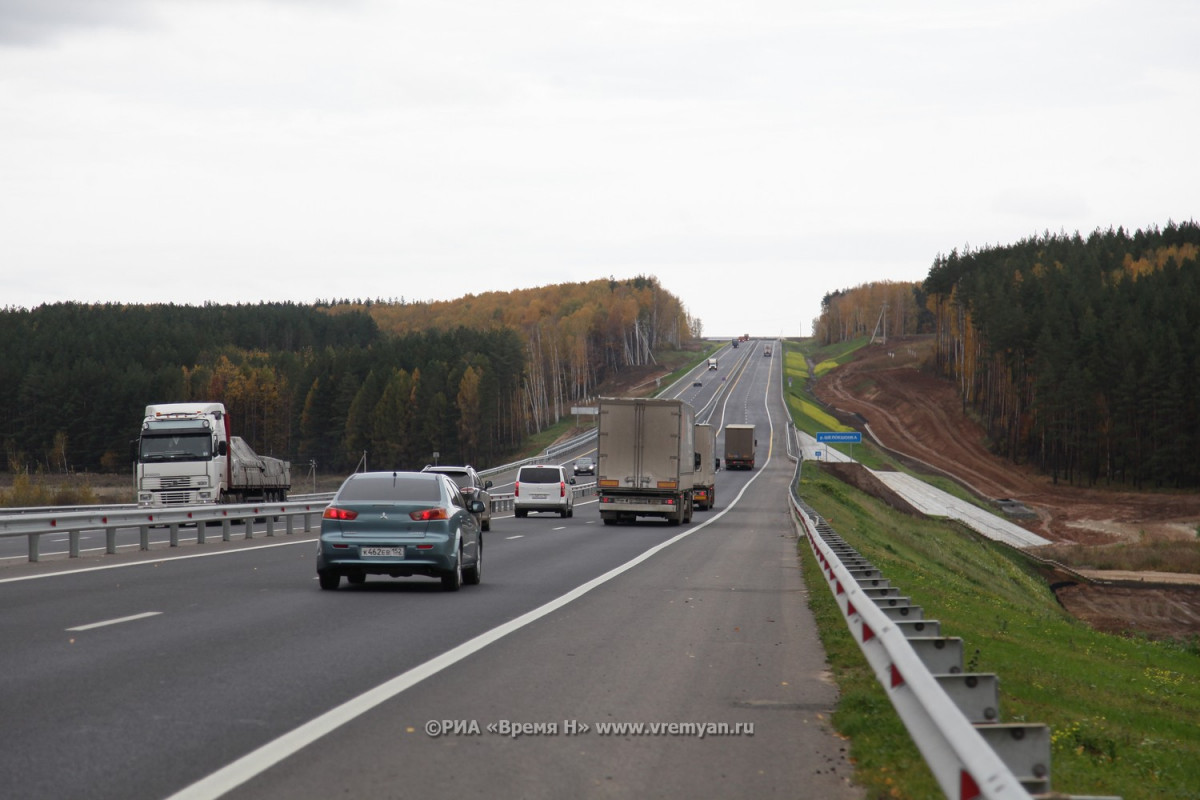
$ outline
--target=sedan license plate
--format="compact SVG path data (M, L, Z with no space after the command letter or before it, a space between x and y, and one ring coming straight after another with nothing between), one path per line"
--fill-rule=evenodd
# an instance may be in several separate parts
M544 493L539 494L535 493L531 495L533 499L544 500L549 496Z
M360 547L360 555L366 557L386 557L403 558L405 555L405 547Z

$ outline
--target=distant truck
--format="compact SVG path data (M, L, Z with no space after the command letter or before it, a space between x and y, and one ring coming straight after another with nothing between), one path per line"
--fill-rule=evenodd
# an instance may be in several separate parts
M757 443L755 436L755 426L750 424L729 424L724 427L725 469L755 469L755 451Z
M718 370L718 359L714 358L709 358L707 362L708 370Z
M290 485L290 463L274 458L258 456L242 438L230 435L228 415L222 403L200 403L147 405L137 446L136 463L136 493L138 507L163 507L219 503L270 502L286 500Z
M599 511L605 525L634 521L638 517L661 517L676 525L691 521L693 514L693 493L698 460L695 444L695 412L691 405L683 401L657 398L601 398L598 405L598 425L596 481Z
M715 473L721 463L715 454L716 446L716 431L712 425L705 423L695 425L695 447L698 454L692 496L694 507L701 510L708 510L715 507Z

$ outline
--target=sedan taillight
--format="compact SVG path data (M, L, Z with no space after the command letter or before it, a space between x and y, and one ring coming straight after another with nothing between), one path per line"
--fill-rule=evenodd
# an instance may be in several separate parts
M323 514L324 518L329 519L347 521L356 519L358 515L355 511L330 506L326 508Z
M444 508L439 507L410 512L409 517L415 521L422 522L441 520L445 520L449 518L448 511Z

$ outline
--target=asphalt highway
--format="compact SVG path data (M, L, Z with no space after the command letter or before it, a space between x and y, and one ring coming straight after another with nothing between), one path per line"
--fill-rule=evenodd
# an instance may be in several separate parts
M714 425L751 421L759 427L758 470L718 473L717 509L697 513L691 525L602 525L593 498L580 498L573 517L497 515L485 538L483 583L448 594L432 579L372 579L362 586L320 592L315 579L313 533L0 567L0 795L23 798L402 797L857 797L843 743L827 726L836 698L807 604L785 492L795 466L783 456L784 414L779 398L777 363L744 344L742 360L727 357L689 402L708 408Z

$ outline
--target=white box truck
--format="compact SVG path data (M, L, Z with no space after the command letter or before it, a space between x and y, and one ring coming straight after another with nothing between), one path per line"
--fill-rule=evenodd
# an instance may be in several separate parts
M748 424L730 424L725 426L724 433L725 465L726 469L754 469L755 463L755 450L757 443L755 437L755 426Z
M137 446L135 470L137 503L139 507L162 507L219 503L269 502L286 500L290 484L290 463L274 458L258 456L244 440L229 433L229 417L222 403L198 403L147 405Z
M648 398L601 398L598 406L597 481L598 506L604 523L632 522L638 517L663 517L673 525L691 521L693 514L692 498L698 457L695 446L695 412L691 405L679 400Z
M715 474L720 462L716 454L716 429L710 424L704 423L695 425L695 445L698 458L693 487L693 504L696 509L707 510L715 508Z

